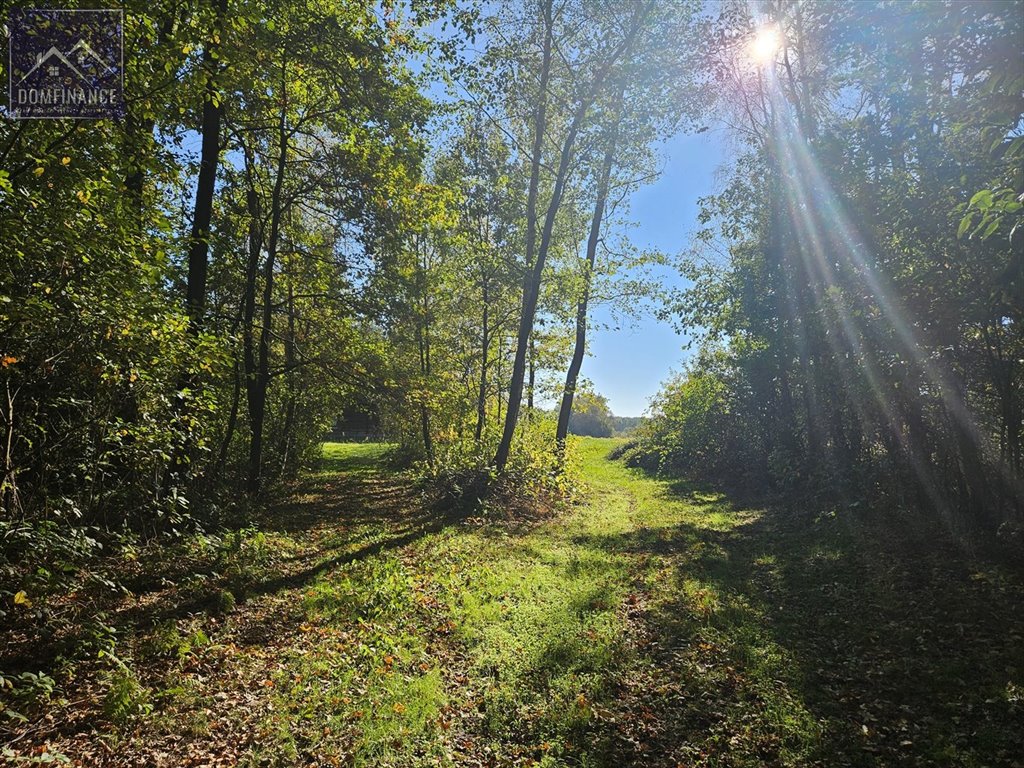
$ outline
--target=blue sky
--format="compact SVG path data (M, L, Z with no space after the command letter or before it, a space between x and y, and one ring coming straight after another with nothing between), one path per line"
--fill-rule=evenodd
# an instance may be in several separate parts
M687 339L649 313L633 321L626 320L616 328L606 307L595 307L592 315L589 334L589 353L583 364L581 375L593 382L595 390L606 397L613 413L620 416L641 416L663 381L675 370L679 370L689 353L684 347ZM641 188L631 196L630 219L636 224L627 234L637 248L655 248L673 257L686 248L697 223L697 199L716 191L715 174L727 159L720 132L712 130L701 134L680 134L662 143L658 150L664 167L657 180ZM428 82L424 93L441 103L452 98L439 82ZM667 287L684 286L684 279L672 268L663 268L658 273ZM193 134L187 138L186 148L198 156L199 138ZM415 73L421 71L421 62L414 60L409 64ZM556 378L564 377L564 371L556 371Z
M607 397L613 414L621 416L638 416L643 414L650 400L673 370L678 370L688 354L684 349L686 339L665 323L648 314L616 328L606 308L596 307L592 314L589 333L589 351L580 375L592 381L597 392ZM715 191L715 172L725 162L726 154L719 134L713 130L700 134L680 134L662 143L659 153L663 163L663 171L657 180L639 189L631 198L630 219L636 224L627 234L637 248L655 248L673 257L686 248L697 223L697 199ZM425 93L439 103L453 98L439 82L428 82ZM683 286L683 278L673 269L665 268L658 271L666 286ZM414 60L409 64L415 73L421 70L421 62ZM436 22L431 31L443 35L440 25ZM475 43L478 48L485 44L482 37ZM564 371L556 371L556 380L564 376ZM553 407L556 402L544 404Z
M594 312L589 356L584 361L581 374L592 381L597 392L607 397L612 412L621 416L641 416L650 399L673 370L678 370L688 353L683 349L686 339L668 325L649 315L616 330L611 324L608 309L599 308ZM656 248L669 255L675 255L687 247L690 234L697 226L697 199L715 191L715 172L725 161L725 152L717 133L707 132L702 134L680 135L664 143L660 151L664 164L663 172L656 181L638 190L631 198L631 219L637 224L629 233L630 240L640 248ZM666 268L659 271L667 286L683 286L685 281L674 270Z

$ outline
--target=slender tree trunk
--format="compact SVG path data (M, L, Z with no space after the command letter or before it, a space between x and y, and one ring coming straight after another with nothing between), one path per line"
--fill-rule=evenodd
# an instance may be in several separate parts
M423 301L424 305L423 326L423 356L424 366L423 371L425 384L429 388L432 371L431 360L430 333L430 314L429 295L424 285ZM429 404L424 400L421 405L422 409L422 426L424 433L424 443L429 465L434 466L434 449L430 425ZM426 264L424 264L424 282L426 282Z
M429 337L429 330L426 317L417 328L417 339L419 348L421 376L424 390L420 404L421 429L426 457L429 467L434 465L434 454L430 423L429 408L425 398L431 372Z
M282 197L289 142L287 127L287 106L283 104L279 119L278 155L275 181L271 199L271 217L266 259L263 270L263 293L260 332L256 353L255 369L247 377L247 389L250 423L250 445L248 465L247 491L250 496L257 496L262 489L262 460L267 394L270 381L269 360L272 323L274 274L282 216ZM282 62L282 82L286 78L287 66Z
M489 338L489 295L488 276L485 271L482 277L482 324L480 342L481 340L481 359L480 376L477 403L477 417L475 433L475 440L478 444L482 438L486 417L487 378Z
M531 301L534 307L537 301L531 298L533 291L537 226L537 204L539 193L540 172L543 154L543 141L547 125L548 83L550 78L553 42L552 1L547 0L542 7L543 21L545 26L537 106L531 155L531 168L527 199L527 217L525 239L525 267L523 290L523 299L518 346L513 367L508 406L502 437L493 462L501 472L506 466L517 421L522 385L526 339L532 326Z
M255 335L256 325L255 321L257 285L260 259L263 247L263 233L262 210L259 197L254 185L256 181L249 176L250 187L247 193L247 210L249 218L248 247L248 254L242 317L243 339L243 377L248 401L253 379L256 375L257 361ZM252 170L252 161L247 156L247 169Z
M520 411L525 380L527 351L536 313L544 265L567 181L577 136L588 111L601 90L611 67L631 48L640 29L653 4L646 3L635 11L629 28L623 40L608 56L596 74L589 90L582 97L570 122L562 145L554 183L532 269L530 265L535 245L536 208L537 188L534 182L539 173L543 135L546 129L547 84L550 74L553 23L549 1L544 8L546 29L541 74L541 102L536 120L527 215L527 269L524 286L521 316L509 392L508 404L502 436L493 463L499 471L503 471L508 461Z
M284 422L280 438L279 449L281 460L281 472L284 476L287 471L295 419L296 401L295 380L293 372L297 362L295 332L294 283L290 267L286 273L287 283L287 329L284 341L285 363L287 393Z
M536 366L536 357L535 336L532 332L529 338L527 391L527 414L528 418L532 417L534 406L534 397Z
M200 163L194 204L187 265L185 305L189 320L188 335L194 339L198 337L202 327L206 308L206 290L211 220L219 159L221 120L223 108L217 78L219 67L217 55L220 37L224 29L227 11L227 0L218 0L213 33L204 46L201 68L206 78L200 133L201 137ZM191 473L192 463L187 460L193 449L192 437L186 437L185 441L175 447L163 477L162 489L165 494L174 482L183 472ZM138 205L142 204L143 176L137 175L125 180L131 194L137 197ZM179 380L178 392L198 388L200 383L195 375L183 371ZM173 420L178 421L183 417L187 404L184 394L179 394L173 408Z
M205 46L201 66L206 78L206 87L203 106L201 130L202 138L201 153L187 266L186 304L190 322L190 331L196 336L202 325L206 307L206 290L211 219L220 149L220 130L223 107L219 88L217 84L219 37L223 30L227 9L227 0L218 0L215 28L217 32Z
M3 492L3 510L8 518L13 520L16 516L21 514L22 509L18 493L16 480L17 470L14 459L15 410L14 405L18 390L11 391L10 380L5 381L6 405L4 412L6 432L6 437L4 445L4 467L3 476L0 480L0 486Z
M496 387L497 420L501 423L503 410L502 388L500 383L502 380L502 363L504 359L504 335L498 334L498 353L495 362L496 370L494 380L498 383Z
M217 460L214 465L212 476L217 478L223 470L236 427L240 401L241 386L240 371L240 362L236 354L233 369L233 390L228 419Z
M620 89L617 99L614 121L609 131L608 142L599 175L591 224L587 242L582 294L577 304L575 341L572 356L566 377L556 430L556 444L559 458L563 458L575 392L586 348L586 341L588 306L600 235L607 199L610 176L614 160L618 135L621 105L624 92Z
M774 112L771 113L770 137L768 145L769 227L765 259L769 272L769 278L775 289L771 300L775 324L775 351L774 360L778 402L772 430L772 441L779 446L791 457L797 457L797 435L794 415L795 411L790 377L792 361L791 338L795 328L794 313L792 303L792 286L787 278L789 273L784 248L782 225L782 184L777 147L774 138L777 134Z

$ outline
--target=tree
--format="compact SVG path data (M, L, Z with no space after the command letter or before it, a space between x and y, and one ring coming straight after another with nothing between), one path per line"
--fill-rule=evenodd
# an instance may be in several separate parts
M1019 21L1002 5L885 3L862 6L766 4L763 24L774 24L781 44L759 63L749 53L758 29L743 6L725 6L717 27L718 52L712 69L724 114L746 146L725 191L704 201L703 220L719 229L706 231L686 271L696 282L675 307L686 323L708 328L710 341L725 341L729 408L758 447L747 471L786 489L828 487L855 493L882 487L919 505L990 525L1020 506L1021 484L1012 459L1019 389L1007 380L1006 348L1017 344L1019 304L1001 286L1017 291L1013 256L1006 240L957 239L959 216L985 180L999 177L998 163L977 139L983 124L1007 137L1021 113L1006 109L1010 95L982 87L992 62L1019 47Z
M532 146L528 161L530 169L526 219L525 266L520 321L509 389L509 399L502 436L493 462L500 472L507 464L518 420L525 378L527 357L546 260L550 249L556 220L573 170L578 138L587 125L592 105L605 90L615 67L633 48L642 29L650 23L651 3L642 3L625 9L626 18L622 18L615 7L603 7L592 17L583 8L563 7L556 18L550 1L540 3L537 16L526 20L531 36L540 43L539 90L528 97L532 106ZM550 127L558 126L550 194L542 218L538 209L541 167L547 163L545 139ZM549 115L549 101L555 91L564 110L556 117ZM553 53L556 49L564 69L556 67ZM564 58L570 49L578 52L572 61Z
M573 434L578 435L598 437L609 437L614 433L613 418L606 398L596 393L588 382L584 382L580 387L574 402L573 411L568 424L569 431Z

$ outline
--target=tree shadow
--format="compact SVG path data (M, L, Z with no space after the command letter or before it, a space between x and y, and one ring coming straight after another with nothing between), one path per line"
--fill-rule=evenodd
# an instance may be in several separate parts
M209 547L198 554L181 546L156 548L118 577L129 593L103 594L91 598L86 610L123 635L144 635L159 624L197 614L214 615L232 610L225 603L225 592L231 592L230 601L244 602L305 586L334 569L404 547L461 520L458 515L432 505L408 478L380 471L381 450L325 457L314 471L291 487L286 500L272 505L253 520L255 530L269 539L271 548L277 535L311 545L291 554L274 553L265 567L246 562L244 550L225 557L223 549ZM2 665L8 673L49 667L59 657L76 657L89 645L95 627L78 620L44 642L12 644L6 647Z
M323 458L316 472L293 486L287 500L272 506L257 519L257 529L267 535L282 534L313 545L307 549L281 560L272 576L228 585L243 601L305 586L330 571L393 550L400 549L460 521L459 515L431 506L412 481L399 475L381 473L379 451ZM152 624L209 607L209 596L202 596L193 601L177 602L171 600L161 609L149 611L132 619L135 624Z
M908 765L1011 765L1024 751L1024 589L1018 576L978 549L967 550L943 530L899 514L801 513L775 508L735 518L743 507L727 496L691 482L666 483L665 497L685 501L694 509L688 520L665 528L641 528L628 533L578 537L576 543L631 557L656 557L671 564L667 576L640 617L654 664L666 677L650 681L650 691L622 696L622 718L637 724L637 730L618 740L621 764ZM658 711L657 726L645 724L644 707Z

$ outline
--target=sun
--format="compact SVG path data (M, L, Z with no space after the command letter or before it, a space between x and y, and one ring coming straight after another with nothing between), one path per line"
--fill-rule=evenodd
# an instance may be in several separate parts
M764 65L774 63L777 54L782 45L782 38L778 27L774 24L761 27L756 33L749 45L750 55L757 64Z

